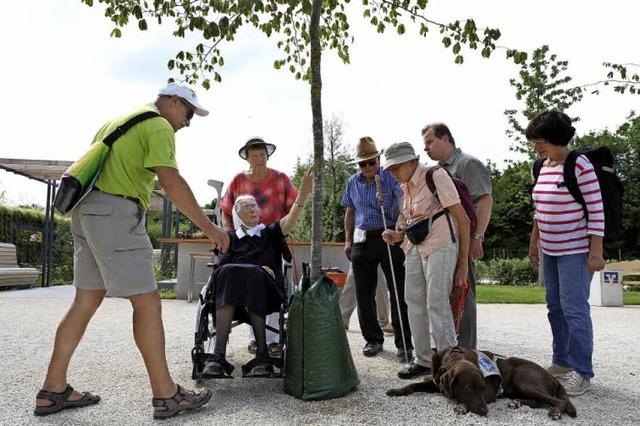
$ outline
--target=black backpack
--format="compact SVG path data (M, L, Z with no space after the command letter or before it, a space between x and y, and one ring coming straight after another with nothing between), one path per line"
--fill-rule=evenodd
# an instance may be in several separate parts
M614 158L610 149L604 145L593 149L589 148L571 151L565 160L563 172L564 182L568 190L573 197L582 207L586 218L588 218L588 213L585 201L579 189L575 172L575 166L577 157L584 154L592 164L598 180L601 192L605 219L605 236L612 237L619 233L622 228L622 202L624 191L624 185L613 167ZM533 185L536 183L543 163L546 159L542 157L534 162L532 170L534 180Z

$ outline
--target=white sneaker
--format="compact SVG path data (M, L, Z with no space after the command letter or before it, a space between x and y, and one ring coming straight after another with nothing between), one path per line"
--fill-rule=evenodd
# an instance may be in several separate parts
M575 396L584 394L591 386L590 380L584 378L578 373L574 370L569 374L563 382L563 385L566 391L569 396Z

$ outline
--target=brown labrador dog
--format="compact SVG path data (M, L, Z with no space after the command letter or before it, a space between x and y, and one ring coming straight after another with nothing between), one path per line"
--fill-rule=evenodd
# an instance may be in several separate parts
M499 376L490 376L484 377L479 367L477 353L470 349L456 346L443 349L432 356L433 377L427 377L424 381L408 385L404 387L387 391L387 396L403 396L418 392L436 393L441 392L448 398L458 402L455 411L460 414L464 414L470 411L480 415L487 415L488 411L487 404L495 401L500 385Z
M506 359L493 356L500 371L503 391L501 397L514 399L508 405L512 408L518 408L522 405L526 405L532 408L551 407L548 414L551 419L556 420L560 419L562 414L566 412L571 417L576 417L577 413L562 384L542 367L535 363L521 358L511 357Z

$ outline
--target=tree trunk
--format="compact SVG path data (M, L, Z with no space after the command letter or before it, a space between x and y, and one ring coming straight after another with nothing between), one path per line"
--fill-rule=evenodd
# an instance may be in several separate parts
M313 126L314 152L314 160L315 170L313 194L312 215L311 272L312 282L321 275L322 259L322 245L323 191L323 176L324 158L323 125L321 98L322 83L321 78L321 48L319 30L319 22L322 9L322 0L313 0L311 18L309 26L310 46L311 96L311 102Z
M337 220L338 216L335 212L337 209L337 179L336 175L335 146L336 142L334 139L334 130L332 126L331 145L331 169L332 177L331 200L331 206L333 207L334 213L331 217L331 224L330 241L336 241L336 236Z

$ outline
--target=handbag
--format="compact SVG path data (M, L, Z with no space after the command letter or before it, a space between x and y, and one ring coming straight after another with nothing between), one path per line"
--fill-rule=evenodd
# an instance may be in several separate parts
M61 177L59 186L54 201L54 206L60 213L65 214L71 211L92 189L101 171L109 156L113 143L135 125L145 120L161 116L157 111L147 111L131 118L108 135L100 142L93 143L87 152L67 169Z
M431 227L432 222L444 214L448 211L445 209L429 217L414 223L408 226L404 229L405 235L413 245L418 245L424 241L428 235Z

